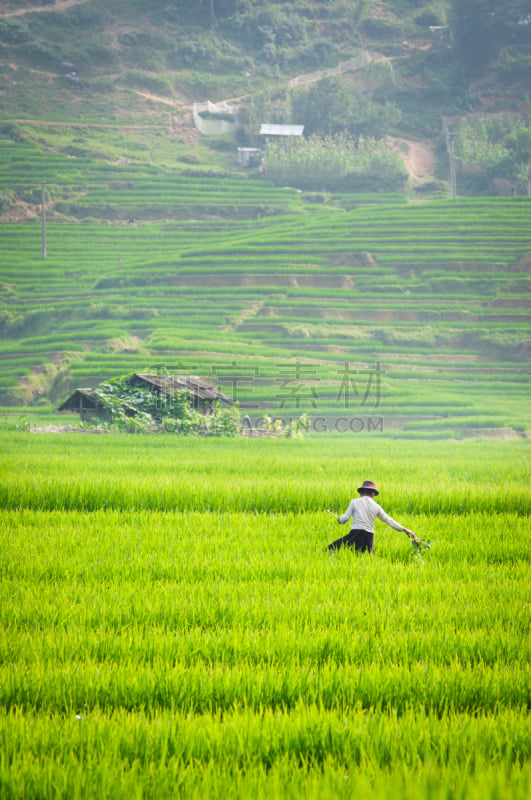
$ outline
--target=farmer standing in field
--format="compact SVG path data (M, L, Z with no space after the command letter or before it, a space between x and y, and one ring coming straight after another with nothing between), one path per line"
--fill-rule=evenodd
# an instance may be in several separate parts
M374 499L379 493L374 482L366 479L358 490L360 497L351 500L345 513L341 516L336 517L339 524L345 524L350 518L352 520L350 533L328 545L327 551L333 551L345 547L355 547L356 552L369 552L374 555L374 525L377 518L396 530L405 532L412 540L417 541L415 534L389 516Z

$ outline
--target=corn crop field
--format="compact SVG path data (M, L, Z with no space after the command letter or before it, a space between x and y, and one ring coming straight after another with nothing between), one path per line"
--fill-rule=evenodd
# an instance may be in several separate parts
M303 440L216 440L134 435L29 434L1 429L0 792L1 798L315 798L523 800L529 796L529 444L525 441L402 442L385 437L310 436ZM328 555L325 545L345 532L325 510L343 511L365 477L377 480L382 508L432 545L419 559L405 535L377 522L374 557L343 551Z

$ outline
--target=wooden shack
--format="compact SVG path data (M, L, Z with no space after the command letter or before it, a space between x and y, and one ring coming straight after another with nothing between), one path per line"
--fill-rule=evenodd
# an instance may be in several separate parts
M190 402L193 408L203 414L208 415L212 414L215 401L223 402L231 406L232 400L214 386L196 376L184 376L141 373L135 373L132 377L130 382L135 386L148 387L170 397L180 391L188 391L190 398Z
M231 399L220 391L214 386L196 376L169 375L142 373L134 373L128 380L129 385L149 389L164 396L170 397L181 391L188 391L191 407L205 415L213 414L214 402L222 402L228 405L232 404ZM79 413L82 421L87 422L108 421L108 412L95 393L95 389L85 388L79 388L59 407L58 411ZM134 416L136 412L134 408L130 408L130 416Z
M58 409L59 412L67 411L79 413L82 421L85 422L104 421L108 418L108 413L99 400L93 393L93 390L89 388L78 388Z

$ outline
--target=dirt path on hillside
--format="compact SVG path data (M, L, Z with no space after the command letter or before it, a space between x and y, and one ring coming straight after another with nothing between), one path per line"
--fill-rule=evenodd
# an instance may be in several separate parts
M0 17L13 17L25 15L31 13L37 13L59 11L72 6L83 4L89 0L60 0L54 5L40 5L9 11L5 11L0 8Z
M137 95L151 101L156 102L178 109L192 110L193 104L188 104L181 100L163 97L158 95L155 95L147 91L134 89L132 91Z
M398 153L402 158L408 171L409 176L412 181L423 181L429 178L433 177L436 161L434 150L430 145L425 142L392 137L388 137L388 142L392 150Z

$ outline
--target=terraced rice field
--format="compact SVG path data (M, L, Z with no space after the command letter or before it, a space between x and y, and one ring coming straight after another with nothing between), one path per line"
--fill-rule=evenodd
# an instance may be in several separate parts
M511 436L529 429L527 356L529 324L531 205L529 198L441 200L411 205L405 199L358 197L359 205L329 196L323 207L293 188L275 187L253 176L142 164L117 165L87 156L43 153L37 146L8 146L2 177L3 181L47 180L51 200L48 214L46 262L41 259L41 231L39 222L1 224L0 280L3 284L0 403L29 405L39 399L58 404L77 386L90 386L116 374L160 366L210 377L256 420L265 412L286 417L306 412L315 419L314 430L389 428L409 435L460 436L465 432L495 430Z

